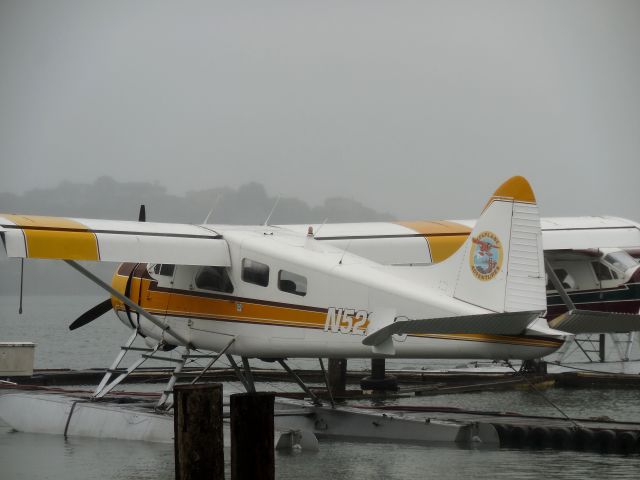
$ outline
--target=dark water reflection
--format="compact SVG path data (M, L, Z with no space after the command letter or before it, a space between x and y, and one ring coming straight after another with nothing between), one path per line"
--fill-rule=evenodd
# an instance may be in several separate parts
M7 428L0 427L0 476L3 480L26 479L156 479L173 478L173 446L169 445L84 438L72 438L65 440L62 436L9 432Z
M544 477L568 479L601 478L636 478L640 469L640 457L604 456L573 452L498 450L475 450L399 445L331 443L322 445L322 449L313 460L302 455L297 458L288 459L287 465L278 472L278 478L285 479L305 478L338 480L345 479L402 479L437 478L442 479L471 478L480 479L503 478L539 479ZM280 457L282 468L286 464Z
M504 478L539 479L544 477L566 479L605 478L636 479L640 470L640 456L602 455L576 452L524 451L503 449L489 450L459 449L452 447L445 447L381 444L366 444L328 441L322 443L318 453L276 454L276 472L279 479L335 480L408 479L432 478L443 479L468 478L481 479ZM172 445L75 438L66 441L58 436L11 433L0 428L0 477L4 480L23 479L27 480L54 479L148 479L161 480L174 478L173 450ZM229 462L229 450L224 453ZM227 478L231 478L227 464Z

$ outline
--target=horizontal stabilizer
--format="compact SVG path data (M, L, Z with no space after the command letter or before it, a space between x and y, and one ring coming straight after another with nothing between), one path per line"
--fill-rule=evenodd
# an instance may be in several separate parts
M640 315L620 313L583 310L572 310L557 317L549 323L552 328L574 334L593 333L626 333L636 331L640 331Z
M540 317L543 311L524 311L514 312L470 315L427 319L417 319L401 321L396 321L368 335L363 339L362 344L370 346L375 346L387 341L393 334L483 334L506 335L517 335L522 333L526 330L527 326Z

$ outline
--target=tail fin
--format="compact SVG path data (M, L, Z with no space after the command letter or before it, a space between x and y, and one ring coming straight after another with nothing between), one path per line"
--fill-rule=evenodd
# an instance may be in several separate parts
M505 312L546 310L545 274L540 219L534 194L527 180L520 176L515 176L503 183L490 198L470 235L458 251L445 261L428 267L429 277L447 294L462 301L497 312Z

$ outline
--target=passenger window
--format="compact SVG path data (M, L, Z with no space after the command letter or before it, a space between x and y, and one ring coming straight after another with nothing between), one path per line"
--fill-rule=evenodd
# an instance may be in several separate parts
M195 278L195 283L197 288L221 292L228 293L233 293L234 288L228 275L226 268L222 267L205 266L199 269Z
M307 281L306 277L291 272L280 270L278 277L278 287L281 291L294 294L296 295L305 296L307 292Z
M611 271L608 267L604 265L599 262L591 262L595 273L598 280L610 280L615 278Z
M242 262L242 272L241 277L243 281L265 287L268 286L269 280L269 266L265 264L252 260L244 258Z
M173 276L175 265L171 264L156 264L153 269L154 273L157 274L165 276Z

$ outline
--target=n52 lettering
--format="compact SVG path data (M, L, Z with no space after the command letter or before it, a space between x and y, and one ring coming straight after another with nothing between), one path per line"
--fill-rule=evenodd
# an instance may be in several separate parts
M355 311L354 309L350 309L330 307L327 312L324 330L326 332L360 335L364 335L368 324L368 320L369 312L362 310Z

